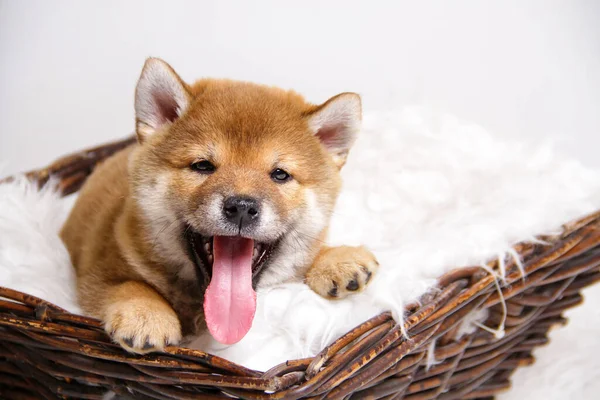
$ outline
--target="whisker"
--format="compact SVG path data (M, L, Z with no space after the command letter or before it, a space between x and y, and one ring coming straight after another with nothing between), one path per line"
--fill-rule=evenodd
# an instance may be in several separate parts
M152 251L156 249L157 242L161 234L166 230L171 228L178 220L176 219L172 221L169 223L168 221L163 227L156 235L153 241L152 247Z
M316 241L324 245L327 245L326 241L323 240L319 238L306 233L301 232L294 228L292 228L292 231L296 233L297 235L302 236L309 239Z

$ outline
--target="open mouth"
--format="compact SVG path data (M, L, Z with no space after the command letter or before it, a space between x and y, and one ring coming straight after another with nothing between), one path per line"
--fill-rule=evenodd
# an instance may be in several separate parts
M251 327L256 309L256 294L255 289L259 276L273 251L275 245L256 242L252 239L239 236L216 236L210 237L201 235L191 229L186 230L186 237L190 254L199 272L203 277L206 288L204 295L204 314L208 329L213 337L218 341L225 344L234 344L244 337Z
M212 273L214 260L214 254L213 250L214 236L209 237L198 234L190 226L186 231L185 238L188 244L188 251L191 258L199 271L202 275L206 285L208 285L212 277ZM261 243L253 240L252 265L251 269L252 273L253 286L255 289L260 275L271 256L277 243Z

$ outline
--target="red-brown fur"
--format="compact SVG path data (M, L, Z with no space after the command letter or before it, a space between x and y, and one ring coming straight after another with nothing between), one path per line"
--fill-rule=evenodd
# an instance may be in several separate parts
M194 273L194 265L184 250L183 230L188 223L200 232L211 234L218 228L209 218L216 197L236 194L256 197L268 204L277 222L257 235L257 239L285 238L264 279L265 284L304 277L313 290L326 297L342 297L365 286L378 266L372 254L362 247L329 248L323 245L328 222L340 188L339 168L345 163L347 149L329 150L311 128L311 122L331 104L358 100L357 94L342 94L319 106L309 104L298 94L277 88L226 80L202 80L190 86L184 84L170 67L158 60L150 60L154 69L158 68L179 83L189 103L179 116L170 107L168 98L158 105L167 121L151 128L140 112L137 121L139 144L119 153L98 167L86 183L62 231L62 237L69 251L77 273L79 299L84 310L104 321L107 331L128 350L140 353L163 348L166 344L179 342L183 336L196 335L205 328L202 308L204 287ZM189 166L200 159L209 159L217 168L213 175L201 175ZM274 168L284 168L294 179L284 184L275 183L269 175Z

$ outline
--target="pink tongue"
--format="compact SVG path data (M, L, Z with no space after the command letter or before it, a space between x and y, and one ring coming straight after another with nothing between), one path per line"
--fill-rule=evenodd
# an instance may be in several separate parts
M252 239L237 237L215 236L213 242L213 254L214 258L211 281L205 293L204 308L206 322L211 335L218 341L225 344L232 344L241 340L251 327L256 308L256 294L252 287L252 258L254 243Z

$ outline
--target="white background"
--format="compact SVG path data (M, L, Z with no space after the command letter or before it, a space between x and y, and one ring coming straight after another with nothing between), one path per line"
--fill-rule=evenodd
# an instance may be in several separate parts
M5 174L42 166L64 153L127 135L133 128L133 89L146 56L164 57L187 81L206 76L251 80L296 89L317 103L341 91L357 91L363 95L366 109L417 103L431 106L479 123L500 135L522 136L536 140L548 136L563 136L561 147L587 164L600 167L596 155L600 138L600 2L595 0L399 1L193 1L32 1L0 0L0 163Z

